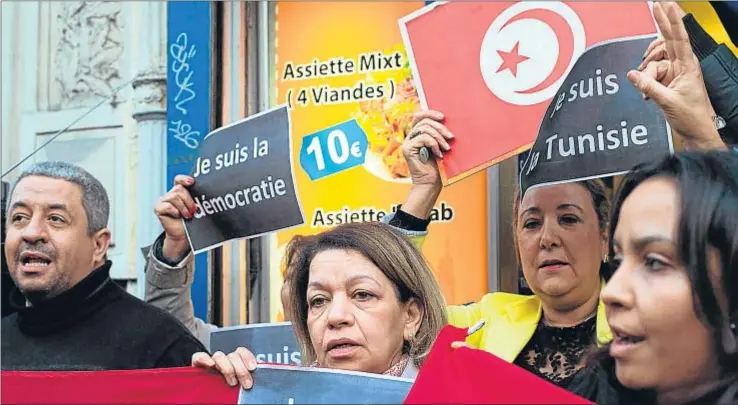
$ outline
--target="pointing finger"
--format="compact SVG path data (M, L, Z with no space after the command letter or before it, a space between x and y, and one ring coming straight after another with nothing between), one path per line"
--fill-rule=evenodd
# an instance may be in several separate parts
M681 8L674 2L661 4L668 18L670 27L670 32L672 37L673 57L677 60L683 68L691 70L695 68L699 68L699 65L695 66L694 56L686 29L680 15Z
M654 20L655 19L663 37L667 55L668 59L673 59L674 55L673 44L670 26L670 23L666 15L661 2L655 2L653 5Z

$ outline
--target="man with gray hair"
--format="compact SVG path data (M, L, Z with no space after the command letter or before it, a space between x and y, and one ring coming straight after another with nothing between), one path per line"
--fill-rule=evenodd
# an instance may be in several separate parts
M10 275L17 287L10 297L11 305L16 306L17 312L1 320L2 370L87 370L155 368L189 366L194 353L205 350L204 346L179 322L170 315L130 295L109 278L111 263L106 257L111 235L108 228L109 204L107 193L101 183L86 171L72 164L61 162L42 162L34 165L21 174L11 189L7 205L5 253Z

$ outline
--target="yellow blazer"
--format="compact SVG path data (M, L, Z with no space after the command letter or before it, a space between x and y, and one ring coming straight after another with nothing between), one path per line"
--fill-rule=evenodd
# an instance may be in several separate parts
M486 294L479 302L468 305L447 307L448 318L451 325L462 328L470 327L481 319L486 321L485 326L478 332L468 338L467 343L472 347L485 350L509 362L513 362L533 335L542 315L541 300L535 296L528 296L498 292ZM596 337L598 344L609 342L613 338L606 319L604 306L600 300L597 312Z

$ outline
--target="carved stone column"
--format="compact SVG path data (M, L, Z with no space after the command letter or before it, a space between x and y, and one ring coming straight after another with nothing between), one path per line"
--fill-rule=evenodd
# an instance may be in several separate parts
M133 42L138 50L134 53L136 73L132 86L134 91L133 100L133 116L137 124L137 164L138 181L136 185L137 195L137 262L138 295L143 298L144 286L144 271L145 261L140 249L152 243L162 230L160 225L154 214L153 209L157 201L166 191L166 40L166 2L135 2L130 4L135 8L133 20L137 23L137 41Z

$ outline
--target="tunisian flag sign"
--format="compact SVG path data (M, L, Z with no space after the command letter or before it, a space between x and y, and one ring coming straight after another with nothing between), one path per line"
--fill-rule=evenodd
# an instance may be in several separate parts
M445 124L456 136L450 152L443 156L444 184L454 182L530 148L536 138L543 114L577 59L589 46L608 40L657 33L649 2L577 2L521 1L517 2L445 2L429 5L401 19L399 23L423 109L440 110L445 116Z

